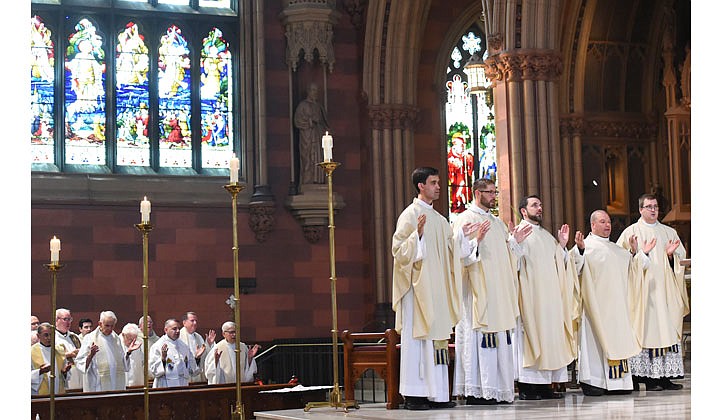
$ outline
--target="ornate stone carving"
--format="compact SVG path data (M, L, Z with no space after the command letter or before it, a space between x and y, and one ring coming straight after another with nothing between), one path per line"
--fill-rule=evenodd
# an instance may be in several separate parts
M320 239L324 229L320 226L303 226L303 234L306 240L311 243L317 243Z
M548 81L558 79L562 72L562 59L558 52L551 50L540 50L520 49L512 52L507 52L494 55L489 57L485 60L486 68L486 74L492 81L500 81L541 80Z
M328 184L310 184L303 186L303 194L299 195L289 196L285 203L285 205L291 212L301 225L305 237L309 242L314 243L320 239L322 231L327 228L329 223L328 212ZM337 193L333 193L333 207L336 212L346 207L342 196Z
M334 50L332 45L333 33L333 26L337 23L339 14L335 9L335 0L285 0L285 9L279 14L285 29L285 35L287 40L286 63L294 72L297 68L298 62L303 52L305 60L310 63L314 60L316 50L319 62L323 65L327 65L331 73L335 62Z
M657 126L654 122L635 120L590 120L580 117L568 116L560 118L560 125L561 135L566 136L583 136L589 138L614 138L651 139L655 138L657 131Z
M379 130L400 128L401 129L409 129L413 128L417 121L418 117L419 109L416 107L408 105L382 104L380 105L372 105L368 107L369 117L373 129Z
M269 233L274 229L275 221L274 212L275 214L275 206L274 202L268 202L263 202L249 203L249 213L250 217L248 221L249 226L255 234L255 237L258 242L265 242Z
M504 44L504 38L501 32L490 34L487 38L487 42L492 52L493 51L502 51Z
M364 16L367 5L367 0L344 0L343 3L344 8L350 16L353 26L357 29L361 29L363 25L364 21Z

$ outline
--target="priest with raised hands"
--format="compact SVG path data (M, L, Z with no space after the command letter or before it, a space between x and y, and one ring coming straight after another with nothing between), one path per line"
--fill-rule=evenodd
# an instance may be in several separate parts
M164 329L165 333L149 350L149 371L154 375L153 388L166 387L187 386L192 376L197 374L200 370L196 363L196 353L190 350L187 344L179 339L180 333L180 322L176 319L168 319L165 323Z
M632 307L633 324L640 335L642 351L629 361L636 389L639 389L639 383L645 383L647 391L680 390L683 385L672 382L671 378L683 378L684 370L681 348L683 317L689 313L689 305L684 276L685 268L680 263L686 256L686 252L675 229L658 222L658 199L652 194L643 194L639 199L640 220L625 229L618 239L617 244L632 251L631 238L636 237L638 243L652 243L656 245L648 252L639 253L640 258L647 261L647 268L637 273L631 282L636 298Z
M532 226L526 225L521 229L507 227L503 221L489 212L496 204L497 193L495 184L490 179L479 179L474 182L472 187L474 200L453 223L456 237L463 234L461 227L467 223L481 223L476 235L471 241L475 251L463 259L462 292L463 313L462 318L455 328L455 354L454 395L465 395L467 405L493 405L502 402L511 403L514 399L514 385L515 371L512 338L519 314L517 287L517 262L512 250L516 250L525 238L532 233Z
M638 333L633 327L631 319L631 308L634 304L629 283L636 271L643 269L643 261L638 257L633 257L637 250L637 238L629 237L632 253L609 240L612 227L611 218L605 210L595 210L590 217L591 233L584 239L582 232L576 232L575 239L576 245L571 252L575 254L575 262L578 267L583 305L579 333L578 377L584 396L600 396L606 394L622 394L631 393L633 389L632 377L628 359L638 354L641 350ZM646 254L656 245L652 242L643 244L642 252Z
M237 340L236 327L234 322L228 321L223 324L221 328L224 339L215 345L210 357L207 357L205 364L205 373L208 379L208 384L236 383L236 348L240 352L241 368L241 382L245 383L254 381L254 376L257 371L255 357L260 347L256 344L249 348L246 344Z
M530 225L533 231L521 245L521 255L519 262L519 288L520 318L516 331L517 373L520 400L532 400L562 398L564 394L553 391L552 384L568 382L567 366L577 357L576 331L580 313L579 283L572 255L567 252L566 245L569 239L569 227L566 223L558 230L557 239L540 225L542 221L542 202L538 196L532 195L522 199L518 207L523 218L518 228Z
M392 305L397 317L395 327L401 336L400 377L399 390L405 399L405 409L422 410L454 407L455 403L450 400L448 369L450 336L461 315L460 298L461 258L469 255L472 249L469 239L480 227L476 222L462 226L463 234L455 241L453 231L445 217L433 209L432 203L439 198L441 186L437 168L421 167L414 170L411 176L417 196L409 206L399 216L392 240L393 268L393 284Z

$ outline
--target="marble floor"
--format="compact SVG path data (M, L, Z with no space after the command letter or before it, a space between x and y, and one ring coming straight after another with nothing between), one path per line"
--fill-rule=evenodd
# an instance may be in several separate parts
M459 405L454 408L424 411L394 410L386 410L383 403L360 404L360 409L350 409L347 413L331 408L315 408L306 413L302 409L255 412L256 419L294 420L301 419L323 420L344 418L349 419L388 419L449 420L493 418L498 419L554 419L561 418L584 419L691 419L691 392L690 375L686 372L685 378L676 382L683 384L684 388L678 391L647 392L641 384L640 391L629 395L594 397L585 397L579 389L569 389L563 399L557 400L525 401L516 400L512 405L484 406L471 406Z

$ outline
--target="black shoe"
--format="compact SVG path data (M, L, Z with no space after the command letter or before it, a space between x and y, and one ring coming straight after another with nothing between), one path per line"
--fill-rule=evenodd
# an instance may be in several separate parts
M602 388L594 386L581 382L580 383L583 394L586 396L600 396L604 395L606 391Z
M646 391L663 391L665 388L661 385L659 380L650 378L647 378L645 382L646 386Z
M545 385L540 384L536 384L532 386L534 386L537 394L543 399L560 399L564 397L563 393L553 391L553 388L551 384Z
M453 401L441 402L437 402L429 401L429 407L432 409L441 409L452 408L456 406L456 403Z
M627 389L620 389L618 390L610 390L606 391L606 395L625 395L630 394L634 391L633 390Z
M430 410L430 403L426 397L418 397L406 396L404 405L405 409L410 410Z
M632 375L633 389L633 391L639 391L639 385L640 381L638 376Z
M519 399L522 400L540 400L542 399L540 395L536 393L532 392L526 392L523 391L519 392Z
M467 396L466 399L466 405L495 405L499 402L495 399L488 399L471 396Z
M665 390L678 390L683 389L683 385L671 382L669 378L667 377L662 377L664 378L660 378L659 383Z

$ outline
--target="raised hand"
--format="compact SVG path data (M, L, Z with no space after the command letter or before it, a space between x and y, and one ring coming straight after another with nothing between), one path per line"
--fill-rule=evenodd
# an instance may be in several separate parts
M477 229L477 233L476 237L478 242L480 242L483 240L490 228L490 222L491 221L487 220L481 223Z
M637 253L637 245L638 247L637 236L635 235L630 235L628 239L628 242L631 248L631 252L633 255Z
M209 343L215 343L216 334L215 330L211 329L210 329L208 333L207 335L206 333L206 342Z
M568 242L569 238L569 225L565 224L564 223L558 231L558 242L560 243L561 247L565 248Z
M199 346L197 346L195 354L195 358L198 359L201 357L204 352L206 348L206 346L203 342L203 344Z
M216 348L214 354L214 358L216 367L220 359L221 355L223 352L220 350Z
M584 237L581 231L576 231L574 241L575 239L575 244L577 245L578 249L585 250Z
M139 340L135 339L130 345L127 350L131 353L132 352L140 348L142 343Z
M419 238L422 238L424 232L424 228L426 221L426 215L423 214L418 217L418 221L417 230Z
M676 240L672 240L667 243L665 249L666 253L669 257L673 255L674 251L678 248L680 244L680 240L678 239Z
M643 248L643 252L647 255L655 246L657 241L656 238L653 237L650 241L643 241L644 243Z
M167 343L164 343L161 348L161 355L164 362L167 358L167 352L168 348Z
M248 351L248 360L252 360L262 347L257 344L255 344L249 348Z
M511 230L513 236L518 244L527 238L533 231L532 225L528 224L521 227L517 226Z

